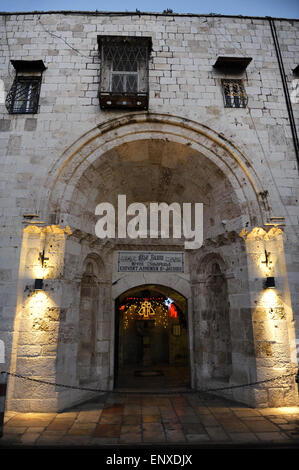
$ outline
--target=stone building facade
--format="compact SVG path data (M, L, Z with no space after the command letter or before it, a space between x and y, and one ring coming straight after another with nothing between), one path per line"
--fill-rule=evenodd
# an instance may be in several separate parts
M106 390L116 388L118 365L126 355L118 356L120 309L120 299L134 298L144 291L153 296L173 299L184 312L184 346L169 339L172 353L177 347L189 373L189 385L192 389L225 388L217 393L253 406L286 406L297 404L298 392L294 376L298 368L296 345L299 337L298 282L298 144L292 118L298 123L299 113L296 95L296 66L298 71L299 28L296 20L219 16L129 13L36 12L1 14L1 77L8 100L1 102L0 139L1 143L0 182L1 245L0 298L0 338L5 344L5 362L0 368L17 374L54 383ZM117 205L118 195L126 195L128 202L203 203L204 244L197 250L184 250L184 240L175 238L101 239L95 235L95 206L104 201ZM11 375L9 381L8 408L26 411L48 411L59 410L93 396L93 392L26 381ZM184 252L183 272L119 271L119 252ZM141 45L148 51L128 69L109 67L115 59L107 53L125 45L131 52ZM264 383L245 387L227 388L269 379ZM115 93L104 80L115 80Z

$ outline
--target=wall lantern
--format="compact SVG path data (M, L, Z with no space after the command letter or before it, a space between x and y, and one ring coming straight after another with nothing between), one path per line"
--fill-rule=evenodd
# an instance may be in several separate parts
M35 281L34 286L34 290L37 291L43 290L43 279L41 278L36 278ZM41 264L41 267L44 268L44 262L50 258L46 257L45 256L45 252L43 249L43 251L39 253L39 260Z
M35 291L42 290L43 290L43 279L35 279L34 288Z
M267 277L266 279L265 277L264 284L264 289L271 288L275 288L275 278L273 277Z

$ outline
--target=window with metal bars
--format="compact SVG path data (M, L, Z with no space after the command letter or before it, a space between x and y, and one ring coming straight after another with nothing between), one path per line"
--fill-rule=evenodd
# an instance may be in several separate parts
M115 72L113 71L111 75L111 91L115 93L137 93L138 91L138 74L135 74L126 72L118 73L120 72Z
M100 106L105 109L112 108L122 108L147 109L148 105L148 64L151 47L151 38L138 37L110 36L99 36L98 39L101 59L100 100Z
M39 98L41 82L41 77L31 76L21 76L17 75L9 92L6 99L6 106L10 114L33 114L37 113L38 107Z
M248 100L242 80L236 79L221 79L225 107L234 108L245 108Z

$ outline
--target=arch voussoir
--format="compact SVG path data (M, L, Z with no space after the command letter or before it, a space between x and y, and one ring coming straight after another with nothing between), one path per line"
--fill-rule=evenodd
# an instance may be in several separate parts
M102 155L123 144L142 139L165 139L166 141L179 142L189 146L202 154L222 170L234 189L239 203L253 225L259 224L263 225L269 218L269 214L261 202L260 195L265 192L262 182L247 158L236 146L222 135L204 125L179 117L153 113L142 113L138 114L127 115L104 123L94 128L75 141L57 160L50 173L44 193L47 197L41 197L41 206L43 217L47 218L51 213L68 211L68 205L71 204L73 191L86 170L100 160Z

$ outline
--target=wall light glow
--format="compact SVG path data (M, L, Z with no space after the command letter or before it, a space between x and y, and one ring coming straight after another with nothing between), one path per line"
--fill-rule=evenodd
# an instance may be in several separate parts
M36 279L44 279L44 268L39 264L37 264L33 266L32 271L33 277Z
M25 309L35 318L39 317L39 318L43 317L48 309L51 308L55 307L56 305L55 303L45 291L44 291L39 290L32 293L25 303Z
M49 277L50 269L49 267L45 266L41 266L40 262L39 264L34 265L32 268L32 274L35 279L46 279Z
M280 407L275 410L276 411L279 413L286 414L295 414L299 415L299 407L297 406L293 407Z
M279 306L280 305L280 301L278 296L276 290L272 288L268 288L262 293L261 300L262 306L267 309Z
M277 320L285 320L285 311L283 303L281 299L276 290L272 288L268 288L262 292L259 303L265 310L267 317L264 322L264 326L265 332L269 341L274 341L280 343L284 343L284 336L285 332L284 328L277 328Z

